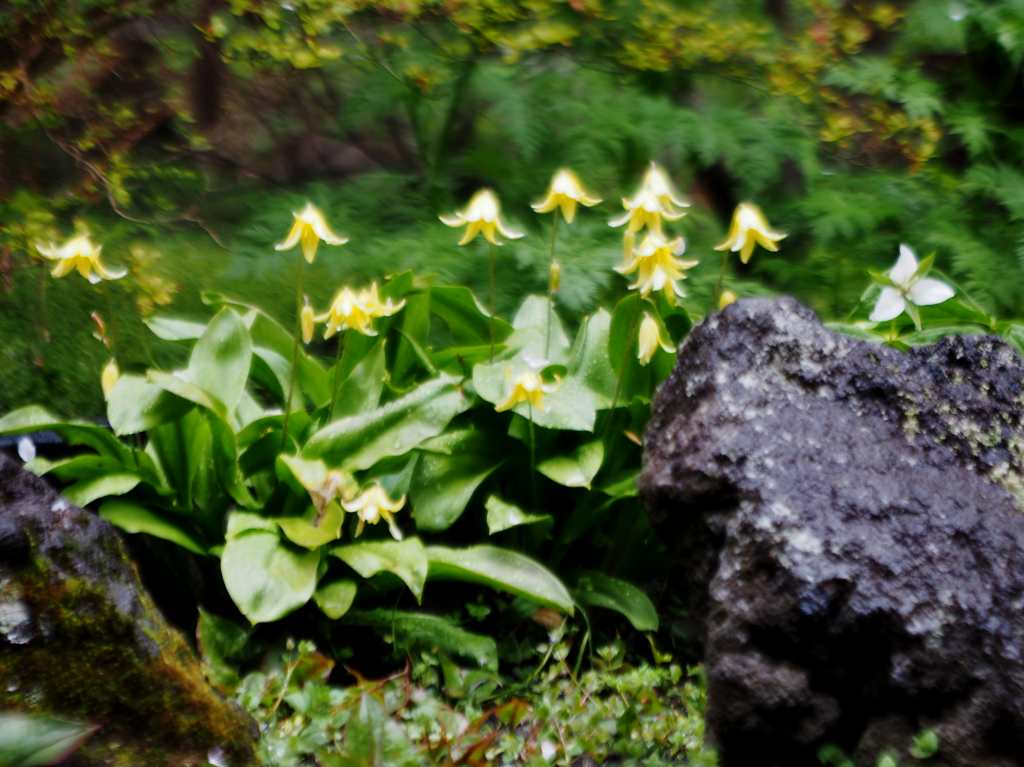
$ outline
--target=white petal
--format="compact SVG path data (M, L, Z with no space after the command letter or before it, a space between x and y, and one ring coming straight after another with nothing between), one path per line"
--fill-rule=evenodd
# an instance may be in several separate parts
M21 436L17 442L17 454L22 461L26 463L32 460L36 457L36 447L32 440L26 436Z
M869 318L873 322L881 322L891 320L900 315L905 310L905 300L902 294L894 288L890 287L883 287L873 310Z
M945 283L933 278L921 278L910 288L908 297L911 302L919 306L927 306L941 303L953 297L955 292L953 288Z
M897 284L906 287L916 271L918 267L918 262L912 248L902 243L899 248L899 257L895 266L890 270L889 275L890 279Z
M627 222L632 214L632 210L627 210L621 215L609 220L608 225L611 227L617 227L621 226Z

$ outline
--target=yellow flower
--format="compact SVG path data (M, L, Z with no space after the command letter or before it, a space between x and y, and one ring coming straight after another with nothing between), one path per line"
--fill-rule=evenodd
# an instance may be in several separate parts
M304 304L300 312L300 322L303 344L309 344L313 337L315 326L315 319L314 311L307 297L304 296Z
M41 255L48 259L58 261L51 272L54 277L60 278L75 270L92 284L98 283L102 280L117 280L128 274L126 269L109 269L100 262L100 254L102 247L92 242L88 234L82 234L72 237L60 246L52 244L36 244L36 248Z
M120 376L120 371L115 359L111 358L104 367L101 373L101 387L105 398L109 398L110 394L117 382Z
M399 511L405 505L406 499L404 495L396 501L391 499L379 483L373 483L351 501L342 500L342 505L346 511L358 514L358 522L355 536L358 537L362 532L366 523L375 524L383 518L387 522L392 537L402 541L403 535L394 520L393 514Z
M378 334L373 325L373 320L379 317L390 316L398 312L405 304L404 300L396 304L389 298L384 303L380 300L377 284L373 283L370 287L357 292L347 287L339 291L327 312L314 318L317 323L326 322L327 326L324 335L325 341L341 330L351 329L368 336L374 336Z
M762 211L757 205L747 202L742 202L736 207L726 239L714 248L719 251L728 250L735 252L739 251L742 263L748 263L756 243L773 252L779 251L777 243L786 237L785 233L775 231L771 229Z
M496 406L496 412L503 412L511 409L522 403L526 403L533 409L539 411L544 409L543 399L545 395L554 391L558 387L553 384L545 384L539 374L530 369L519 374L513 381L508 394L504 400Z
M633 248L629 261L615 269L624 276L636 272L636 282L628 287L638 290L643 298L654 292L663 292L667 301L674 305L677 296L682 298L685 294L678 281L685 279L685 271L697 265L697 260L682 260L677 257L685 252L685 241L681 236L670 240L658 231L649 231L639 246Z
M458 244L462 246L472 241L481 232L490 243L497 245L503 244L497 238L498 234L508 239L517 239L523 237L523 233L511 229L504 224L500 217L500 203L495 193L490 189L485 188L478 191L472 196L467 206L462 210L448 216L443 215L439 217L444 224L451 227L460 227L465 226L466 230Z
M559 208L562 215L567 223L572 223L575 217L578 204L591 207L600 203L601 199L585 190L578 176L571 170L563 168L557 171L553 178L546 195L541 201L535 202L530 206L538 213L547 213Z
M348 238L335 234L330 228L320 210L309 201L300 212L293 212L294 223L286 237L283 241L275 245L275 249L279 251L289 250L300 244L303 255L308 263L313 263L321 240L329 245L340 246L348 242Z
M659 347L670 354L675 351L674 345L667 339L663 337L659 324L649 313L645 312L644 317L640 325L638 335L638 349L637 356L640 364L646 366L651 360Z
M662 220L677 220L685 215L685 211L679 209L689 205L673 189L665 171L652 162L638 190L633 197L623 198L622 203L626 212L608 222L613 228L627 224L627 234L635 233L646 227L652 231L662 232Z
M718 305L718 309L721 310L727 306L737 301L737 296L732 290L723 290L719 298Z

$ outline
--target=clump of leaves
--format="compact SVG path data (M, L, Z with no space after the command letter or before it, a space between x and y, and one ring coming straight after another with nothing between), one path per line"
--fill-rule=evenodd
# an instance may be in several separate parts
M568 765L585 756L599 763L616 758L628 764L669 765L684 763L706 767L718 764L714 753L704 746L704 681L701 668L627 663L621 643L600 648L592 668L577 676L569 663L573 637L557 629L547 643L534 648L533 662L542 664L519 680L494 676L485 684L471 685L478 671L457 669L442 651L424 651L400 672L381 679L365 679L349 668L356 683L343 688L327 682L334 665L308 642L292 643L267 661L262 670L248 674L237 688L237 698L259 722L263 734L259 752L263 764L284 767L315 764L334 766L385 764L397 767L428 767L432 765Z

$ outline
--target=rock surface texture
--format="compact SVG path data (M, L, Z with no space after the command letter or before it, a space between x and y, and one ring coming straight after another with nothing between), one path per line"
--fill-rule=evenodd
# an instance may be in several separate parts
M206 683L200 665L181 635L166 623L144 590L119 536L108 523L71 505L40 480L0 453L0 709L49 714L100 726L70 763L82 767L111 767L122 765L154 767L206 765L209 754L218 762L236 767L251 764L255 725L242 711L216 694Z
M1024 365L1013 350L995 338L958 336L906 352L831 333L808 310L791 299L739 301L697 327L682 347L675 370L659 392L646 436L641 490L678 563L674 579L702 633L709 684L709 726L727 767L816 765L815 751L823 742L835 742L866 766L885 748L897 748L903 761L912 735L927 726L940 734L940 756L928 763L972 767L1024 765Z

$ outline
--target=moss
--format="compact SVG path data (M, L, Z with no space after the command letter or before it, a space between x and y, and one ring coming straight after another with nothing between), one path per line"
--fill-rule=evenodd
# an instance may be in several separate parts
M127 611L118 606L118 582L109 590L84 579L59 575L39 556L17 574L19 598L31 613L36 635L26 645L0 645L0 682L7 692L2 707L53 714L101 725L101 729L78 754L82 765L145 765L155 767L205 764L208 750L219 745L236 765L247 764L251 758L252 723L241 711L219 698L208 686L200 666L182 637L163 621L146 594L133 594L142 601L124 600Z

